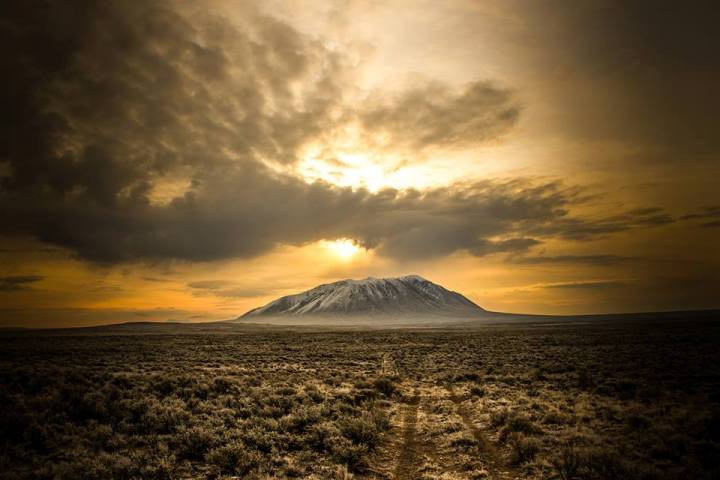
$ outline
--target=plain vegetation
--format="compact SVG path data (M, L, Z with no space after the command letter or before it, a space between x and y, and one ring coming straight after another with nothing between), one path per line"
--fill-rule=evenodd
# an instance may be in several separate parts
M341 478L392 478L403 447L403 406L419 401L418 444L427 443L427 463L417 478L486 478L499 463L522 478L597 479L720 479L720 327L713 323L677 323L657 324L547 325L450 330L308 331L244 331L240 325L234 333L74 335L5 334L0 339L0 471L3 479ZM488 462L476 436L480 431L498 453L494 465Z

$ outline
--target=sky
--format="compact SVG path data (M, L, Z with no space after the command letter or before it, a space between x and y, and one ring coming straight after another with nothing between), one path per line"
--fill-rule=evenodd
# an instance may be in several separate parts
M417 274L461 293L488 310L544 314L606 313L720 308L720 55L720 11L713 2L500 0L266 1L151 1L33 0L0 5L0 98L4 109L0 130L0 326L61 327L136 321L211 321L234 318L277 297L341 279Z

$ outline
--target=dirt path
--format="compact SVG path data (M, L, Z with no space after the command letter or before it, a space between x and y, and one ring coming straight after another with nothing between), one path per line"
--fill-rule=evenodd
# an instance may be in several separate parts
M456 410L466 428L469 430L477 442L479 452L487 467L490 479L495 480L507 480L520 478L519 474L511 468L504 464L494 444L488 438L482 430L474 425L471 414L463 404L462 400L455 392L452 386L447 386L452 402L456 405Z
M417 389L408 403L403 406L403 442L398 462L394 476L395 480L412 480L417 478L416 473L420 466L420 453L417 438L417 418L420 399Z
M437 444L428 430L428 423L429 414L437 400L432 391L432 387L410 379L408 373L399 368L392 354L385 353L380 364L380 374L404 378L401 389L404 393L404 401L398 410L400 422L398 432L397 443L393 442L396 456L394 456L395 466L394 470L386 472L395 480L417 480L427 474L437 474L442 471L445 464L440 457Z
M387 445L384 459L376 459L375 475L396 480L416 480L427 475L433 478L470 478L470 471L484 471L489 480L510 480L523 478L518 472L507 466L494 442L489 439L483 430L474 424L471 411L450 384L445 389L418 381L413 381L408 373L400 370L391 353L384 353L380 359L378 373L384 376L397 376L403 378L401 388L404 400L397 408L396 413L399 422L395 424L398 429ZM443 429L448 426L449 416L443 412L443 402L446 407L454 406L455 422L461 421L466 432L471 434L477 445L476 453L470 455L476 460L468 460L468 451L452 446Z
M382 357L380 372L380 376L398 376L398 370L392 357L389 353L385 353Z

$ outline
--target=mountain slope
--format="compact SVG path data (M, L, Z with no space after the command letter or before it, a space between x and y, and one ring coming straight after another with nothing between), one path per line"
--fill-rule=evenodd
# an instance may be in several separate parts
M398 278L347 280L322 285L298 294L286 296L244 314L241 318L256 317L321 316L415 316L474 316L485 311L462 295L448 290L415 274Z

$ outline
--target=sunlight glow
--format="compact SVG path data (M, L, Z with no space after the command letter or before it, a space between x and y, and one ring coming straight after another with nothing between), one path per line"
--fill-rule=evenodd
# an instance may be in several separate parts
M403 152L385 148L361 126L357 124L351 124L337 131L325 138L305 145L300 155L301 161L295 166L295 173L310 182L318 180L353 189L364 188L372 192L376 192L383 188L396 188L419 187L418 183L422 183L415 166L408 165Z
M343 238L332 241L328 241L324 242L326 248L335 255L343 259L349 259L353 256L360 251L360 247L358 247L352 239Z
M477 161L473 161L474 157L465 158L458 152L444 152L430 158L418 156L417 152L410 153L401 149L396 150L369 140L356 132L350 132L323 141L315 142L304 146L300 154L300 161L292 167L291 172L308 182L321 181L344 187L355 189L363 188L375 193L385 188L402 189L412 188L421 189L445 185L458 179L485 173L501 162L487 161L479 165ZM496 151L492 159L498 156Z

